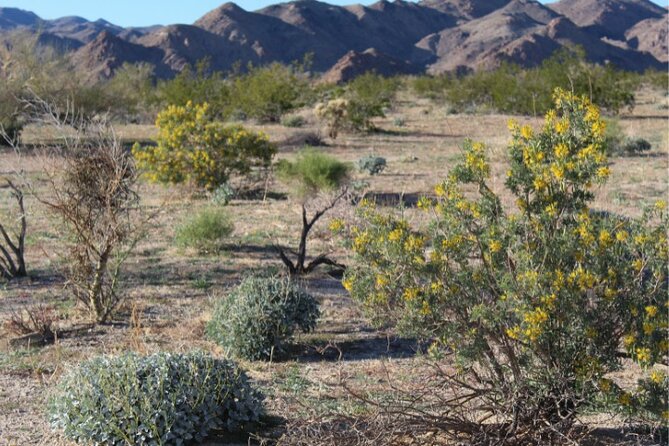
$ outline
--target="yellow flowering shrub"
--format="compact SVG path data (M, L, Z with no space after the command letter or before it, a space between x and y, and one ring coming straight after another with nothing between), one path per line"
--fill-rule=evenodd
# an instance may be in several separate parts
M246 174L256 167L270 165L276 150L266 134L251 132L240 126L226 126L213 120L208 104L195 104L189 102L184 106L171 105L157 115L156 125L159 130L155 145L146 146L134 145L132 152L137 162L138 167L144 170L151 181L176 184L186 182L192 183L209 191L227 182L231 173Z
M513 435L523 431L523 423L555 429L567 428L581 410L604 400L658 417L667 406L667 381L653 375L635 392L625 393L612 382L604 381L606 374L619 368L621 351L645 368L666 360L668 319L667 302L668 220L661 202L636 220L617 217L588 208L593 197L593 185L604 183L608 174L603 146L603 125L598 111L587 99L557 90L554 105L541 129L526 129L511 123L510 164L506 185L516 197L517 209L505 209L496 193L488 185L490 170L483 145L465 141L462 160L435 189L436 201L424 200L421 207L432 216L429 228L418 232L402 218L382 213L368 204L360 207L356 221L339 231L345 234L357 260L345 274L345 287L377 323L395 326L401 333L431 340L433 347L452 355L456 370L450 383L467 383L461 394L470 396L468 406L477 400L477 417L486 412L500 420L514 420L500 435ZM455 397L453 404L464 404Z

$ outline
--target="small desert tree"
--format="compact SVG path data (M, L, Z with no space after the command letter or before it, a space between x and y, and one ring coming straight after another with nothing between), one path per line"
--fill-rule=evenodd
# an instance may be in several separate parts
M138 223L139 199L137 192L137 174L134 161L110 126L103 122L80 119L76 131L59 120L60 112L47 104L41 103L47 119L61 134L63 143L60 147L48 149L47 161L49 165L47 172L50 189L49 195L37 197L51 212L63 222L69 243L68 250L65 256L65 273L68 285L77 300L89 310L93 319L98 323L107 322L125 295L118 289L121 266L138 240L141 227Z
M320 265L325 264L342 267L323 253L307 263L307 238L314 226L324 214L335 207L340 200L347 195L347 184L351 167L337 159L311 149L306 149L298 155L296 160L292 162L284 160L278 163L277 170L279 177L293 186L295 196L300 202L302 218L302 227L297 251L283 248L277 248L281 259L288 269L291 275L297 275L308 274ZM319 196L327 202L317 210L309 218L307 209L310 203L314 204ZM294 261L289 258L289 253L295 256Z
M433 353L450 356L453 371L442 371L435 386L450 389L451 394L438 403L440 425L497 444L545 444L565 436L580 413L604 401L625 412L650 415L666 422L668 377L661 371L649 369L656 363L665 363L669 345L667 341L667 262L669 254L666 203L660 202L638 219L626 219L590 210L594 184L603 184L609 174L603 141L604 126L597 109L588 99L558 90L541 131L511 123L510 168L505 185L516 198L517 209L507 213L498 195L489 187L490 167L483 144L466 142L462 161L436 189L437 203L424 199L418 204L432 216L429 228L417 232L405 219L382 214L367 204L360 209L360 223L350 227L348 240L358 259L354 267L348 270L343 284L377 322L395 325L404 333L433 340ZM636 393L613 382L607 374L620 368L622 352L649 371Z
M9 279L27 276L26 264L24 256L25 250L25 241L27 226L27 222L24 201L24 195L22 189L7 178L6 183L6 187L11 191L11 195L17 204L18 214L15 219L18 223L18 228L12 238L11 230L6 222L0 220L0 278Z

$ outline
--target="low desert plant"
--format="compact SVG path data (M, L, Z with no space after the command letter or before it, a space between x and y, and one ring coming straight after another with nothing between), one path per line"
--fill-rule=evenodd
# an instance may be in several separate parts
M8 320L5 324L6 329L11 333L17 335L26 335L36 333L40 335L45 339L53 339L56 331L56 324L58 317L56 309L53 305L41 304L35 304L13 312Z
M385 158L371 155L359 159L357 163L359 171L368 173L370 175L375 175L381 173L386 168L387 162Z
M27 273L25 258L25 240L27 228L27 218L24 203L24 197L22 189L10 180L6 180L6 186L11 192L12 197L16 200L18 213L10 219L18 222L18 227L14 234L11 234L12 230L7 226L7 222L0 222L0 278L5 279L11 279L21 277L25 277Z
M220 345L229 353L235 356L252 360L270 359L282 351L282 345L297 329L305 333L314 330L320 314L318 303L313 297L288 279L275 277L257 277L249 276L229 294L216 302L212 318L206 328L208 336Z
M178 246L189 248L193 248L201 252L216 252L220 250L223 242L233 233L234 226L228 214L224 209L218 208L206 208L194 215L189 217L180 225L176 229L176 233L175 240Z
M301 127L305 125L306 121L305 121L304 117L303 117L299 115L290 115L292 116L287 116L282 119L281 123L284 127L295 128Z
M633 156L642 154L651 150L651 144L646 140L642 138L627 138L623 144L621 150L622 150L621 154L625 156Z
M250 173L254 168L268 168L276 149L265 134L251 132L240 126L227 126L215 121L207 103L198 105L189 102L183 106L169 106L158 115L156 123L159 130L157 145L143 147L136 143L132 150L139 168L146 171L150 180L155 182L176 184L189 183L208 190L212 190L221 185L227 183L232 173L243 175Z
M234 432L257 420L262 411L261 396L251 385L245 374L232 361L215 359L202 353L177 354L161 353L143 357L130 353L115 357L97 357L82 363L64 376L58 386L57 393L49 403L49 420L54 429L62 430L65 436L77 442L116 445L179 445L192 441L201 442L214 428Z
M236 196L236 192L232 186L228 183L223 183L214 190L211 195L211 200L213 204L221 206L226 206Z
M377 324L395 325L402 333L433 340L429 351L437 357L449 356L454 371L442 370L438 385L452 392L438 409L443 427L494 443L545 444L570 433L578 414L596 407L600 398L626 413L644 413L658 421L667 417L667 381L662 373L649 373L655 400L646 397L648 387L625 391L606 375L621 368L621 351L649 372L652 364L665 362L669 346L666 336L667 261L669 257L667 203L659 202L639 219L620 219L591 211L594 184L603 184L609 175L604 144L604 127L598 108L583 97L557 90L543 127L538 130L511 122L510 167L505 185L516 198L517 209L507 212L488 182L491 170L483 144L466 141L461 163L454 167L445 181L435 187L436 202L423 198L418 205L433 217L425 229L415 229L402 217L383 214L367 203L360 208L360 222L349 229L348 240L358 260L347 272L343 284Z

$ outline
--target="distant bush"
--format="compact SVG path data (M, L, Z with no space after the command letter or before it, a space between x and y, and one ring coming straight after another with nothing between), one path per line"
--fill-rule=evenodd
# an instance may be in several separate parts
M586 60L584 51L580 48L560 49L536 67L525 69L511 63L504 63L494 70L481 70L457 76L450 74L433 77L422 76L414 79L411 84L415 92L421 96L436 100L448 102L455 111L463 113L475 111L495 110L501 112L534 115L545 113L552 105L552 91L557 87L573 91L576 94L588 96L594 104L611 112L615 113L634 104L634 92L642 79L639 75L618 70L609 65L603 66L590 63ZM649 74L648 79L658 78Z
M161 353L143 357L131 353L116 357L98 357L82 363L59 382L57 395L50 401L49 418L52 426L63 431L66 437L77 442L116 445L179 445L193 441L200 442L214 429L236 431L248 424L257 421L262 410L260 394L252 388L245 374L232 361L215 359L202 353L177 354Z
M293 67L275 63L261 67L251 67L247 73L239 76L232 83L230 100L232 107L242 112L248 117L256 119L261 122L279 122L282 115L300 106L303 93L309 89L306 79L298 75Z
M265 360L282 351L282 343L298 329L305 333L313 330L320 315L318 304L315 299L288 279L273 277L248 277L228 295L216 302L213 315L206 329L208 336L220 345L229 353L235 356L251 360Z
M393 124L397 127L404 127L406 124L406 119L403 117L397 117L393 120Z
M638 155L651 150L651 144L646 140L642 138L628 138L623 145L622 150L623 154L629 156Z
M390 107L394 98L399 85L397 79L386 78L382 76L372 73L368 73L357 77L346 86L344 96L348 101L346 119L350 126L355 130L369 131L375 128L371 120L376 117L385 117L384 109Z
M337 98L316 105L315 109L315 113L318 118L326 124L328 132L328 136L333 139L336 139L340 132L347 128L348 124L348 113L349 101L342 98Z
M214 205L224 206L228 205L231 200L236 196L236 192L232 186L228 183L224 183L219 186L212 192L211 201Z
M158 115L156 122L159 132L156 145L142 147L136 143L132 150L137 161L138 167L147 171L149 179L156 182L177 184L187 182L211 191L227 182L231 174L248 174L256 167L268 167L276 150L266 134L251 132L240 126L226 126L216 122L211 114L209 105L205 103L197 105L189 102L184 106L169 106Z
M299 153L295 161L291 162L286 160L282 160L277 163L277 171L279 178L294 185L297 193L301 196L313 195L319 191L336 190L348 177L350 172L351 166L331 156L313 149L305 149Z
M202 252L215 252L219 251L223 243L233 232L234 226L228 214L224 209L218 208L207 208L192 216L190 214L186 221L176 228L176 235L175 240L178 246L197 249Z
M171 105L185 107L189 102L197 104L207 103L209 107L209 114L217 119L223 119L228 117L232 111L229 106L230 98L230 87L219 72L211 72L208 59L204 59L192 67L187 64L180 73L172 79L159 82L155 89L155 94L151 97L152 101L163 108Z
M369 155L358 160L358 169L362 172L366 172L371 175L375 175L381 173L385 168L387 163L385 158Z
M298 115L294 115L285 117L281 120L281 124L285 127L294 128L298 128L304 126L306 121L305 120L302 116Z

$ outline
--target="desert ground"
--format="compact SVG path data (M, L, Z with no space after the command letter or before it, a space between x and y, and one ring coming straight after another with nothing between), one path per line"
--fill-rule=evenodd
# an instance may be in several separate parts
M0 445L70 445L47 425L46 405L61 374L74 364L92 356L133 350L141 352L202 350L220 356L222 351L203 334L214 301L252 271L283 268L272 246L297 244L300 221L299 206L282 183L273 181L267 196L233 201L227 207L236 227L224 250L216 254L201 254L177 248L173 242L175 226L194 210L209 205L209 199L184 188L143 183L141 199L144 211L158 213L125 267L124 286L129 295L112 324L91 327L82 312L68 297L60 268L65 260L59 255L63 242L58 235L58 222L28 193L26 201L29 218L27 257L30 278L0 285L0 324L22 308L42 301L56 304L60 314L58 340L44 347L18 347L10 344L11 334L0 330ZM282 423L300 420L318 420L331 413L358 415L368 410L341 385L378 397L392 385L407 389L419 384L428 367L415 341L371 328L337 279L324 268L304 278L304 286L319 300L323 315L315 332L295 338L291 357L270 362L241 362L265 396L269 417L262 429L268 438L280 431ZM421 225L419 212L411 207L411 198L431 193L433 186L444 178L460 153L459 147L466 137L483 142L490 148L496 190L503 190L506 167L507 122L512 116L496 114L472 115L449 114L447 107L402 93L397 105L375 124L384 131L370 134L343 134L320 149L351 163L370 153L387 158L388 166L381 175L354 174L368 183L370 193L402 196L407 205L404 213ZM598 192L594 207L627 216L638 216L645 205L669 195L669 98L651 90L639 92L635 109L615 117L627 136L647 138L653 148L642 156L610 158L611 178ZM18 154L9 149L0 149L0 177L20 169L33 182L35 195L49 185L40 175L43 160L33 152ZM352 205L345 203L332 210L315 229L307 251L313 255L326 252L345 265L349 259L340 241L334 240L326 225L330 218L352 212ZM278 158L292 157L299 147L281 144L299 134L322 131L310 111L303 112L308 124L301 128L288 128L278 125L250 126L268 133L280 147ZM116 129L126 142L150 139L156 130L150 125L126 125ZM28 145L49 139L49 128L28 127L24 138ZM211 437L208 445L251 444L259 440L243 437L231 439ZM617 423L615 419L599 414L586 422L606 426ZM8 211L12 203L5 190L0 190L0 213ZM623 382L633 382L636 371L630 366L616 377ZM513 116L517 121L539 127L543 118Z

